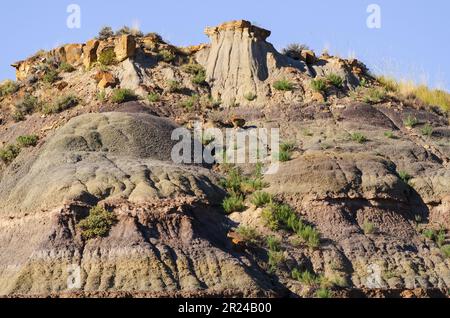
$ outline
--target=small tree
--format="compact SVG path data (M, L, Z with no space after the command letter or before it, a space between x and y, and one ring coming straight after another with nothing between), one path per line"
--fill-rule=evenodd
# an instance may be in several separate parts
M106 40L114 36L114 33L111 27L107 26L105 26L99 31L98 38L100 40Z
M302 51L307 50L309 50L309 47L307 45L303 44L295 43L291 43L293 44L289 44L285 49L283 49L282 53L287 56L291 58L296 60L300 60Z

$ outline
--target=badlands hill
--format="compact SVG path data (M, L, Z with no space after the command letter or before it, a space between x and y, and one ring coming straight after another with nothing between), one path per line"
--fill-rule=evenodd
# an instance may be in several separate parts
M17 82L4 81L0 88L0 295L11 297L48 296L100 296L187 297L210 296L278 297L445 297L450 287L449 235L450 225L450 133L448 108L443 103L430 103L413 91L406 95L397 83L373 76L362 62L323 54L319 56L304 47L294 46L281 54L267 40L271 33L246 21L235 21L205 29L211 44L181 48L165 43L160 36L125 30L115 34L106 29L96 38L84 44L69 44L15 63ZM267 157L259 165L244 164L182 165L172 162L172 130L182 127L191 129L196 120L209 127L249 131L259 128L280 128L282 146L277 154L282 162L278 173L266 175ZM445 92L431 92L446 100ZM197 140L206 146L212 140Z

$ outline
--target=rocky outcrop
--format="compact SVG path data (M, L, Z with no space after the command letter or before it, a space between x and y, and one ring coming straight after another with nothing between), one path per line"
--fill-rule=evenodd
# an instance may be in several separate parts
M241 20L223 24L217 27L207 28L205 32L211 40L211 46L198 52L196 56L199 63L205 67L208 81L211 86L213 98L222 100L225 105L248 104L249 100L245 96L253 93L256 97L255 103L262 103L267 101L271 93L271 86L273 82L287 76L284 67L293 67L301 71L307 70L303 62L291 60L277 52L271 44L265 41L270 35L270 31L254 26L250 22Z

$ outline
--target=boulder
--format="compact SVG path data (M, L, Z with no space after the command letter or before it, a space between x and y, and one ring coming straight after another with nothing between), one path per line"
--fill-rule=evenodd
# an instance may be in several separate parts
M76 65L80 65L82 63L83 45L81 44L70 44L65 46L64 45L65 57L65 61L70 64L76 66Z
M100 42L99 41L94 39L87 42L83 49L83 63L85 67L85 68L89 69L92 65L94 63L97 61L97 50L99 46Z
M104 89L110 87L115 87L117 83L117 79L110 73L109 72L105 72L105 73L100 81L99 80L98 86L100 89Z
M115 50L116 58L118 62L121 62L129 58L134 56L136 51L136 41L134 36L130 35L124 35L116 39L115 47L114 50Z
M302 60L306 63L310 65L315 63L317 59L315 53L311 50L302 50L301 55Z

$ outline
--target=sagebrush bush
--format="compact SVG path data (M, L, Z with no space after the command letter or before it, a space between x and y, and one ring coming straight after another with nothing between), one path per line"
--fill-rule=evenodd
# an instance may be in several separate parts
M256 229L249 227L244 226L240 225L236 230L236 234L237 232L242 238L245 241L252 244L256 244L260 242L261 238Z
M343 85L344 81L342 77L336 74L332 73L328 75L327 74L326 80L332 85L337 88L341 88Z
M179 82L175 80L169 80L167 83L167 91L170 93L175 93L180 91L181 90L181 86Z
M375 225L373 223L366 221L363 224L363 228L364 234L368 235L373 234L374 234L375 230Z
M271 272L275 272L279 267L282 263L284 263L286 259L285 258L284 253L281 251L277 251L269 250L268 255L268 261L269 269Z
M278 158L280 162L286 162L291 160L291 157L292 155L290 151L286 151L280 150L279 155L278 153Z
M193 95L188 97L184 99L181 103L181 105L185 108L189 110L192 110L197 104L198 106L199 100L199 96L196 94Z
M79 104L79 100L76 96L72 95L69 95L61 97L54 103L52 104L44 104L42 107L42 112L45 114L55 114L76 106Z
M107 48L100 53L98 57L98 61L101 65L106 66L114 65L117 64L116 55L114 48Z
M176 57L176 55L171 51L166 49L162 49L158 54L158 58L163 61L167 63L170 63L174 61Z
M137 96L136 95L132 90L128 89L114 89L112 92L111 97L111 101L118 104L131 101L137 100Z
M0 150L0 160L5 164L10 164L20 153L20 149L18 146L10 144Z
M441 247L441 251L444 257L446 258L450 258L450 245L445 245Z
M241 212L245 209L244 200L243 196L234 194L233 194L224 199L222 206L226 214L229 214L235 212Z
M355 142L362 144L368 141L367 137L361 133L357 132L351 134L351 139Z
M281 79L283 80L279 80L275 82L274 82L273 86L276 90L283 91L291 91L294 89L294 85L289 81L285 79Z
M311 81L311 87L314 91L318 92L323 93L325 92L327 88L327 84L325 80L320 78Z
M404 120L404 123L405 127L412 128L413 128L418 125L419 122L417 118L410 115Z
M251 201L257 208L262 207L272 202L272 196L269 194L265 192L257 192L255 193L254 193Z
M43 77L42 78L43 81L48 84L52 84L58 80L59 79L59 75L57 70L53 69L48 69L45 73Z
M386 91L385 89L377 88L369 88L367 91L365 96L364 97L364 102L371 104L373 104L380 103L384 101L386 97Z
M192 83L196 85L204 85L206 82L206 73L204 70L199 72L192 78Z
M103 208L96 206L89 211L89 215L78 224L82 232L81 233L82 237L86 240L93 239L99 237L106 237L109 233L112 227L117 221L117 219L114 213L108 211Z
M23 99L16 103L15 106L15 110L24 114L29 114L33 112L36 108L38 104L38 99L30 94L26 94Z
M11 94L15 93L19 89L19 85L15 82L10 80L5 80L0 86L0 98L2 98Z
M193 75L197 75L198 73L203 72L205 71L204 67L199 64L195 63L187 63L189 64L185 64L182 66L182 70L186 73Z
M149 93L147 97L148 101L151 103L155 103L160 101L160 95L157 93Z
M421 130L422 135L429 137L431 137L433 134L433 130L434 132L433 126L428 123L424 125L424 126Z
M313 286L320 283L320 278L318 277L313 273L307 270L303 271L301 271L296 268L294 268L291 273L291 277L296 280L305 285L309 286Z
M316 291L315 296L318 298L324 298L322 299L332 298L333 296L332 292L327 288L323 287L321 287Z
M17 142L19 146L19 147L23 148L32 147L36 146L39 139L38 136L34 135L23 135L25 136L20 136L17 138Z
M108 26L105 26L100 30L97 38L100 40L106 40L112 37L114 37L114 32L112 28Z
M70 73L75 71L75 67L70 64L66 62L62 62L59 66L58 69L59 72L63 72Z
M393 132L391 131L387 131L389 132L385 132L384 135L386 137L390 139L395 139L395 136Z

